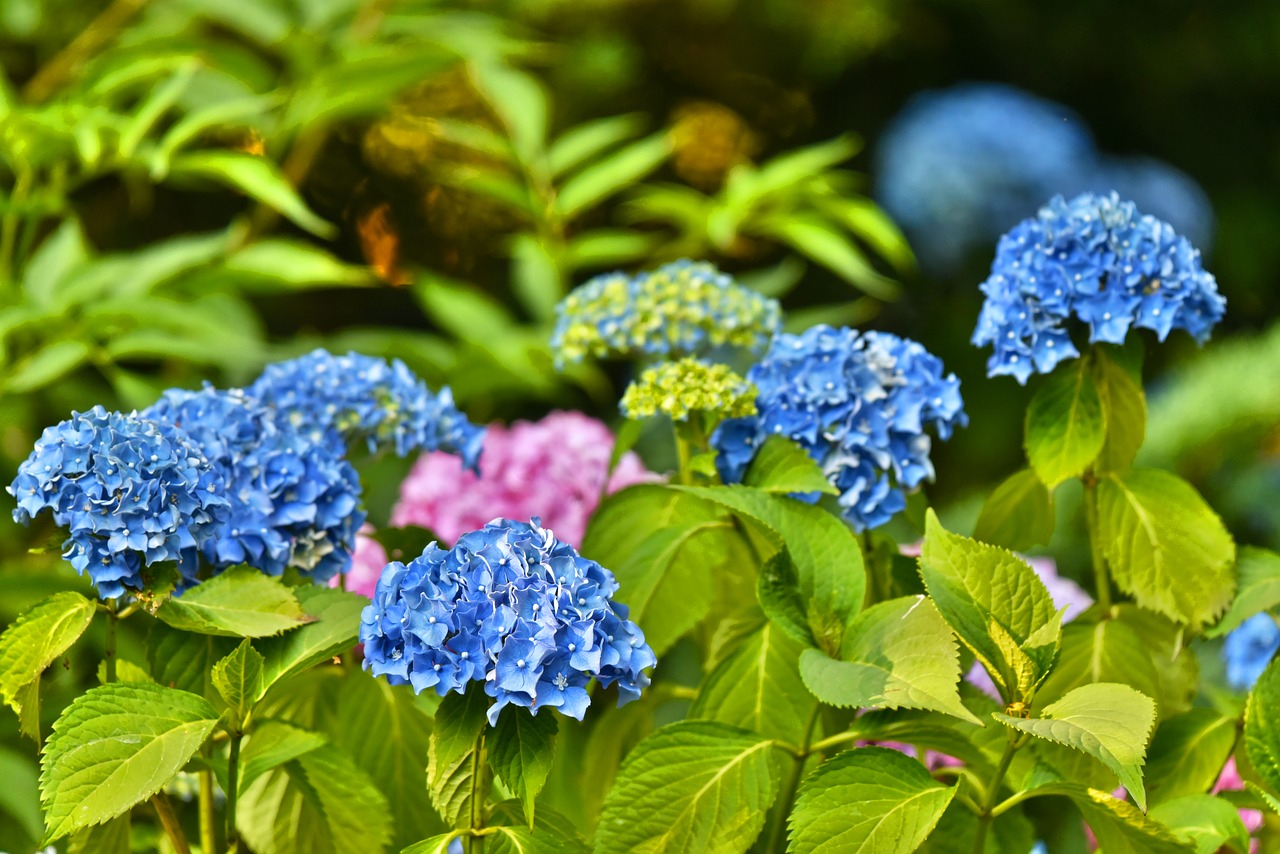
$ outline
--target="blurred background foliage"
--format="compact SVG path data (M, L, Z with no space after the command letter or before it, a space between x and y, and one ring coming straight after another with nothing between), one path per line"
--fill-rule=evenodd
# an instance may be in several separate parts
M1202 247L1229 303L1227 321L1203 352L1181 337L1148 354L1151 462L1177 468L1207 494L1241 542L1280 546L1280 289L1280 112L1280 5L1262 0L1212 5L1181 0L1031 4L1000 0L528 0L480 3L457 0L0 0L0 465L11 474L42 428L88 406L142 407L167 386L244 382L266 361L322 344L401 358L435 385L448 382L474 421L531 417L569 406L611 419L623 378L595 365L556 374L545 342L556 301L571 287L602 271L640 268L684 256L708 259L786 305L790 325L862 323L921 339L960 375L972 425L934 451L939 478L929 495L958 518L976 513L976 499L1019 465L1024 389L984 377L985 354L968 345L994 240L945 270L917 269L911 247L876 200L876 149L894 118L916 94L974 80L1007 83L1059 104L1090 129L1098 149L1122 157L1158 158L1198 182L1212 208L1213 238ZM52 532L11 526L6 495L0 519L0 622L75 577L50 553L29 552ZM404 468L375 463L366 482L376 521ZM62 708L53 679L48 707Z

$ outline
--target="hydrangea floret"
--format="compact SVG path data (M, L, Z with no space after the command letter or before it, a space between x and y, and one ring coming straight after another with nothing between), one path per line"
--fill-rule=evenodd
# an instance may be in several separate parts
M217 571L244 562L276 577L290 567L319 582L349 569L357 532L366 517L360 508L361 485L356 471L345 458L346 444L335 430L315 424L300 426L240 390L221 391L207 385L202 391L169 390L143 415L182 428L201 448L223 478L232 503L229 519L200 548L203 559Z
M150 589L152 578L145 568L160 562L176 562L181 578L178 585L194 582L198 567L197 552L211 540L231 510L220 472L185 432L171 425L96 407L46 429L7 490L17 499L14 520L25 524L47 508L56 524L69 530L63 554L79 574L88 574L103 600Z
M798 443L821 467L840 494L838 500L844 518L858 531L876 528L906 507L905 492L932 478L930 426L944 440L967 421L956 375L944 375L942 362L917 342L891 334L817 325L799 335L780 334L764 358L750 369L747 377L757 388L756 412L752 416L724 421L712 435L717 467L724 482L740 482L766 436L778 433Z
M526 706L534 714L548 706L580 721L591 701L586 687L593 678L604 687L618 683L620 705L637 698L650 681L644 670L657 662L639 627L627 619L627 608L611 600L618 586L611 572L560 541L535 518L530 523L500 519L461 537L448 551L433 543L410 563L390 562L383 572L370 605L363 611L359 639L364 645L364 667L374 673L410 682L417 693L433 687L441 697L450 691L464 693L470 681L483 682L486 693L495 700L487 715L493 725L506 705Z
M627 418L637 420L663 413L676 421L687 421L693 413L706 413L716 422L724 418L743 417L754 413L755 390L752 385L726 365L711 363L688 357L675 362L665 362L647 369L628 387L619 404L620 411Z
M779 326L781 313L778 302L740 285L709 263L685 259L633 276L618 272L598 276L572 291L557 307L557 322L551 343L558 366L580 362L585 358L627 358L641 356L677 357L702 354L726 345L761 353Z
M1232 687L1244 691L1250 690L1262 674L1280 648L1280 627L1270 613L1264 612L1252 616L1227 635L1222 648L1222 656L1226 666L1227 680Z
M296 426L333 426L349 441L365 441L370 451L391 447L402 457L412 452L440 450L460 455L469 468L478 468L484 429L471 424L455 405L448 386L435 393L402 362L353 353L339 357L319 348L306 356L270 365L247 390L250 395L285 413Z
M1049 373L1060 361L1080 356L1066 324L1073 317L1089 325L1089 342L1123 343L1131 327L1152 329L1162 342L1174 328L1184 329L1203 343L1226 311L1213 276L1203 269L1199 251L1165 222L1139 213L1134 205L1113 193L1105 195L1083 194L1070 200L1055 196L1035 217L1022 221L1000 240L989 278L981 286L986 297L972 340L975 345L995 347L987 365L988 376L1012 375L1022 384L1035 372Z

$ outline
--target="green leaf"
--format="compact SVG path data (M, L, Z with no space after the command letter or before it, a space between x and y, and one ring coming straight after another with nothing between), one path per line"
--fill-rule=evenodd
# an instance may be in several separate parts
M645 125L645 116L639 112L593 120L573 127L561 134L550 146L548 157L553 176L558 177L583 164L607 150L635 136Z
M473 287L434 277L424 277L415 291L427 314L442 327L465 341L481 344L489 343L510 335L515 321L508 310L495 299Z
M344 263L329 253L312 244L301 241L281 239L267 239L256 242L237 251L224 262L223 269L236 275L236 279L249 279L244 284L252 285L254 279L262 279L288 290L316 287L349 286L365 286L373 284L375 279L367 268Z
M1245 713L1244 737L1249 759L1264 781L1275 791L1280 791L1280 666L1273 659L1255 684L1249 696Z
M598 228L576 235L567 243L565 265L572 271L586 267L612 267L633 262L647 257L661 241L655 234L615 229Z
M394 822L393 850L399 850L412 842L440 832L443 826L433 811L425 807L426 767L431 727L430 721L410 692L359 672L352 672L342 682L333 739L369 776L389 802Z
M706 721L683 721L658 729L629 753L605 802L595 839L595 854L627 854L643 852L727 854L746 850L758 835L777 793L778 775L771 740L728 725Z
M245 153L226 150L204 150L179 154L170 163L170 177L174 179L203 179L225 184L274 209L304 230L323 238L331 238L337 235L337 229L314 213L306 204L278 167L270 160Z
M71 647L90 625L96 610L96 604L76 592L62 592L41 601L24 613L0 635L0 698L17 712L23 711L19 699L23 689L38 681L43 671Z
M1096 460L1096 469L1101 472L1123 472L1131 468L1145 437L1147 411L1145 398L1140 379L1109 355L1106 347L1095 348L1092 369L1103 409L1106 426L1106 437L1103 447Z
M1029 795L1064 795L1074 802L1097 838L1101 849L1109 854L1191 854L1196 850L1191 844L1174 835L1165 825L1151 819L1130 803L1118 799L1106 792L1073 783L1054 783L1037 789Z
M959 652L953 634L932 601L921 595L882 602L860 613L849 626L838 661L815 649L804 650L800 658L800 673L808 690L825 703L841 707L914 708L938 711L980 726L982 722L963 706L956 688L961 676Z
M1213 854L1224 847L1241 854L1246 854L1250 849L1250 835L1235 807L1224 799L1204 794L1196 794L1177 798L1151 808L1149 817L1164 824L1180 836L1194 843L1197 854Z
M1199 667L1196 653L1186 645L1186 628L1161 615L1127 602L1113 606L1114 619L1128 625L1143 641L1144 647L1151 657L1159 685L1158 699L1159 705L1158 712L1161 719L1187 711L1191 708L1197 694L1199 682Z
M352 648L357 640L361 613L369 600L357 594L315 585L307 585L293 589L305 613L314 619L306 625L282 636L261 640L256 647L264 656L263 679L264 690L284 679L308 669L314 665Z
M523 307L537 320L548 321L554 318L556 304L563 295L564 283L560 268L549 247L529 234L519 234L513 238L511 248L512 270L512 289Z
M556 207L561 216L571 221L579 214L638 181L659 167L671 154L671 140L665 132L660 132L628 145L585 167L564 183L556 199Z
M273 636L305 624L308 620L292 589L277 580L249 567L234 567L197 585L181 595L168 599L157 611L156 616L171 627L190 632L223 636L252 638Z
M1244 546L1239 549L1236 567L1238 579L1238 591L1230 607L1219 623L1206 632L1207 637L1221 637L1231 632L1253 615L1280 605L1280 555L1258 547Z
M1053 670L1035 694L1036 705L1044 705L1054 702L1080 686L1097 683L1123 683L1156 700L1161 696L1158 674L1144 639L1127 623L1116 619L1101 619L1094 622L1077 621L1064 627L1060 644L1060 654Z
M1188 795L1207 793L1211 790L1235 747L1238 734L1235 721L1207 708L1196 708L1165 721L1158 727L1148 752L1146 778L1151 781L1149 795L1150 803L1157 804Z
M807 623L818 646L831 654L838 652L846 624L863 604L866 580L862 554L854 533L844 522L825 510L787 497L771 495L762 491L736 485L727 487L672 487L721 505L761 526L777 548L786 547L790 554L801 599L805 604Z
M974 529L974 539L1017 551L1025 551L1037 545L1047 545L1052 537L1055 525L1055 513L1052 495L1032 469L1022 469L1003 481L989 496L983 506Z
M131 816L126 812L104 824L80 830L71 837L68 844L68 854L131 854Z
M782 241L813 261L829 269L848 282L869 295L885 301L896 299L900 289L896 283L875 271L855 244L844 236L837 225L817 216L790 215L776 223L773 230Z
M463 832L455 830L448 833L437 835L404 848L401 854L450 854L450 844L455 840L462 838Z
M921 854L972 854L979 820L972 810L959 801L952 800L936 826L922 845L916 850ZM1033 849L1038 835L1034 827L1020 810L1010 810L995 818L985 839L983 854L1026 854Z
M91 349L85 342L77 340L63 340L48 344L16 364L0 382L0 389L9 394L19 394L34 391L44 387L63 377L87 361L91 354Z
M1034 395L1027 409L1024 444L1031 467L1050 490L1066 479L1082 474L1098 456L1106 439L1106 421L1096 382L1086 359L1076 359L1052 374Z
M504 828L486 843L486 854L543 854L585 854L590 850L574 830L575 824L581 824L581 819L575 813L576 822L549 808L542 806L537 827L531 830L520 826L523 819L523 808L518 800L512 799L497 804L489 814L488 825Z
M0 787L0 812L14 820L14 827L26 836L31 850L35 849L44 832L38 792L38 780L39 770L34 759L9 748L0 748L0 779L6 783Z
M778 551L761 566L757 587L757 597L762 609L770 621L777 625L792 639L803 646L815 646L815 641L808 623L805 603L800 593L794 567L788 551L784 548Z
M1131 594L1141 606L1197 628L1212 621L1230 605L1236 585L1232 567L1235 557L1235 545L1221 520L1190 485L1174 475L1160 470L1136 469L1122 475L1111 474L1099 483L1097 496L1100 536L1113 579L1121 589Z
M548 117L547 93L535 77L503 63L491 61L471 64L471 77L477 89L493 109L511 136L514 148L523 161L533 162L542 151L546 136Z
M794 744L801 743L817 704L807 692L797 670L801 644L790 638L774 622L768 622L753 632L704 679L689 713L689 718L714 720Z
M934 780L921 763L897 751L875 747L846 751L823 764L803 782L789 820L791 835L787 851L793 854L836 850L853 854L891 854L916 850L935 827L957 791Z
M243 790L237 810L237 827L254 854L382 854L391 838L391 819L387 802L365 773L358 768L346 754L330 744L306 753L264 774Z
M159 791L197 752L216 726L219 714L206 700L193 694L147 683L115 683L91 689L73 701L54 725L42 759L41 796L46 811L47 841L52 841L84 827L106 822Z
M159 684L212 698L211 668L214 664L235 649L235 642L228 638L188 633L172 629L162 623L157 622L152 625L147 646L148 663L151 675Z
M495 772L504 785L519 798L522 804L524 818L531 830L534 826L534 800L545 784L553 762L557 724L550 710L535 716L524 708L512 707L501 716L488 741L490 761Z
M988 671L1007 702L1029 699L1052 668L1061 630L1061 612L1055 608L1050 594L1031 567L1013 553L945 531L930 508L926 513L925 538L919 564L922 578L940 613Z
M1039 719L1025 719L997 713L993 717L1010 727L1043 739L1071 747L1099 760L1114 772L1142 810L1147 807L1142 775L1147 743L1155 722L1155 702L1126 684L1100 683L1079 687L1043 709Z
M1250 781L1245 781L1246 790L1257 797L1274 813L1280 814L1280 800L1256 784Z
M442 700L437 711L430 739L426 778L432 803L447 824L457 827L467 825L471 808L471 790L476 775L487 773L481 765L482 755L477 753L477 741L488 725L486 715L490 700L478 686L472 685L463 696L452 692Z
M243 743L238 786L241 793L249 788L253 782L267 772L327 744L327 740L323 735L305 730L281 721L267 720L255 726Z
M837 489L830 483L819 465L795 442L781 435L770 435L762 445L747 471L744 480L745 485L767 492L784 494L817 492L832 495L839 494Z
M48 305L52 295L72 271L89 260L90 249L79 221L74 217L68 217L40 245L30 258L23 273L21 287L36 305Z
M235 650L213 666L211 677L213 685L235 714L233 720L242 723L262 693L263 687L262 675L263 657L253 648L249 639L245 638Z

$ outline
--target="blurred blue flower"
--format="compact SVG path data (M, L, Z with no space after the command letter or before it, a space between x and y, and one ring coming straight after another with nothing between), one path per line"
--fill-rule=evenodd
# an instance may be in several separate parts
M240 390L222 391L208 386L197 392L172 388L142 414L146 417L182 428L200 447L221 475L232 503L230 516L202 546L202 558L217 570L244 563L278 577L290 566L321 583L350 568L356 533L366 517L360 508L361 483L355 470L345 458L346 445L336 430L318 425L299 427Z
M1183 328L1203 343L1226 309L1213 276L1202 268L1200 253L1167 223L1139 212L1132 202L1122 202L1116 193L1098 196L1087 192L1068 201L1056 196L1033 217L1018 224L1000 240L988 279L980 287L986 297L972 340L975 345L995 347L987 365L989 376L1011 375L1024 384L1033 372L1048 373L1061 361L1079 356L1065 325L1072 315L1090 325L1089 342L1123 343L1131 326L1152 329L1162 342L1174 328Z
M1227 635L1222 650L1222 656L1226 664L1227 678L1232 687L1244 691L1251 689L1271 661L1280 646L1280 627L1269 613L1264 612L1252 616Z
M704 354L721 346L741 347L755 353L763 350L780 324L781 311L778 302L739 285L729 275L719 272L713 264L685 259L631 277L619 272L596 277L572 291L557 307L557 323L550 343L559 366L579 362L588 356L600 358L623 358L639 356L687 356Z
M175 561L184 582L194 582L197 567L196 554L215 534L220 524L229 516L229 503L220 472L184 432L170 425L95 407L45 430L30 457L19 466L18 473L8 492L18 500L14 520L24 524L47 508L57 524L68 529L64 556L80 574L88 573L102 598L108 599L147 589L152 576L143 569L161 561Z
M1187 174L1157 159L1144 157L1103 158L1095 170L1095 174L1086 189L1098 193L1114 191L1123 199L1131 200L1139 209L1169 223L1195 246L1205 248L1213 238L1214 215L1211 203L1201 187ZM1040 198L1048 198L1052 193L1047 193Z
M581 720L590 702L586 687L593 678L604 687L618 683L620 704L636 699L650 680L643 671L657 662L639 627L627 619L627 608L611 600L618 587L612 573L553 536L536 518L530 523L499 519L462 537L447 551L432 543L411 563L391 562L383 571L370 606L363 610L359 639L364 645L366 670L411 683L417 693L432 687L442 696L450 690L463 694L469 681L484 681L486 693L497 700L488 711L491 725L506 704L529 707L535 715L544 706Z
M889 334L818 325L799 335L779 334L765 357L749 370L748 379L758 387L755 416L724 421L712 436L718 470L725 482L739 482L766 436L777 433L798 442L822 468L839 493L844 518L858 531L879 527L905 507L905 492L932 478L930 425L944 441L956 427L968 424L955 374L944 376L942 362L914 341Z
M339 357L320 348L305 356L268 366L248 390L250 395L282 411L296 426L334 426L348 441L366 441L370 452L392 446L401 457L413 451L442 451L461 455L466 467L477 471L485 430L474 425L455 407L450 389L444 386L437 395L399 359L393 361L352 353Z

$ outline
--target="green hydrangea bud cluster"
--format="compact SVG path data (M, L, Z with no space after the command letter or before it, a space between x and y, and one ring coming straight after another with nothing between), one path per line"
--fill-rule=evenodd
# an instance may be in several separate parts
M620 402L620 410L627 418L636 420L662 413L677 421L687 421L693 412L711 414L713 421L754 415L756 391L754 386L727 366L707 363L693 358L685 358L678 361L663 363L645 370L639 379L629 386Z

